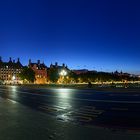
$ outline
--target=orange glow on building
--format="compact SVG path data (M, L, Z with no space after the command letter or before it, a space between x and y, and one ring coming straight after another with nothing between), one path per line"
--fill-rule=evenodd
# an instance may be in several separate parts
M37 63L32 63L30 59L29 61L29 67L35 72L35 76L36 80L35 79L35 84L46 84L47 82L47 67L44 63L40 63L40 61L39 59Z

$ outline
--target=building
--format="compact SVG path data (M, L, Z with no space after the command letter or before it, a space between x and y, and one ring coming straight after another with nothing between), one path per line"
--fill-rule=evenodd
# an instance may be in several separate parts
M23 67L21 63L20 62L19 57L17 61L17 63L14 59L13 62L11 57L9 58L9 62L3 62L1 56L0 58L0 80L4 82L2 83L9 84L21 84L22 82L19 77L20 76L18 76L21 71L22 71Z
M69 70L67 66L63 63L60 67L60 65L58 65L57 61L54 66L53 64L50 65L50 69L53 68L58 69L59 74L62 70L64 70L68 72Z
M36 80L35 79L35 84L46 84L47 82L47 67L44 63L40 63L40 60L37 61L37 63L32 63L30 58L29 62L29 66L28 64L29 68L30 68L35 72L35 76Z
M58 79L57 83L64 83L64 79L66 78L69 79L69 75L70 71L67 66L63 63L62 65L58 65L57 61L54 65L52 64L51 64L49 69L48 67L48 71L52 69L55 69L57 71L59 79L58 77Z

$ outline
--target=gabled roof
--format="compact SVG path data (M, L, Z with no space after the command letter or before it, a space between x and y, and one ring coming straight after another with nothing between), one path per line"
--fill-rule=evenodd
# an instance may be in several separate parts
M21 68L23 67L21 63L19 62L16 63L12 62L0 62L0 68L12 68L16 69Z
M20 62L20 61L19 57L16 63L14 59L13 62L11 57L9 58L9 62L4 62L3 63L2 58L0 55L0 68L9 68L18 69L23 68L23 66Z
M34 67L36 64L36 68L37 66L39 70L46 69L48 67L43 63L39 63L41 64L35 63L30 63L29 65L30 67Z

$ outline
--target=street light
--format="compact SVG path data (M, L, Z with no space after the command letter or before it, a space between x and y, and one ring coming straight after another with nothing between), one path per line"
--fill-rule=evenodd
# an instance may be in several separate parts
M66 76L67 74L68 73L64 70L63 69L60 73L61 76Z
M67 71L66 70L62 70L60 73L60 74L63 78L63 84L64 82L64 77L67 75Z
M14 76L13 75L12 80L15 80L17 78Z

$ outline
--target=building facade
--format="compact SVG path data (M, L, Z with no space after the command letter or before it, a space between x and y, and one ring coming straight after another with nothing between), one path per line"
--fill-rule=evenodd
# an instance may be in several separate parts
M1 56L0 59L0 80L5 84L21 84L22 82L19 77L19 72L20 74L23 68L22 64L20 62L19 57L17 61L17 62L10 57L9 60L9 62L3 62Z
M35 79L36 77L35 84L46 84L47 82L47 67L44 63L40 63L40 60L37 61L37 63L32 63L30 59L29 62L29 63L28 67L32 69L35 73Z
M53 69L58 69L59 74L62 70L64 70L68 72L69 70L67 66L63 63L62 66L58 65L57 61L54 65L52 64L50 65L50 69L55 68Z
M49 69L48 67L48 70L55 69L57 72L59 76L57 77L59 77L57 83L60 84L64 83L64 82L68 81L69 77L68 76L70 72L70 71L67 66L63 63L62 65L58 65L57 61L54 65L52 64L51 64ZM49 77L48 76L48 78L49 78Z

